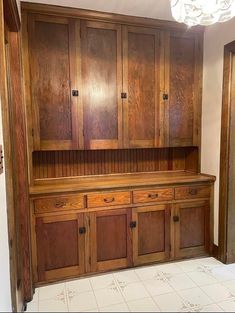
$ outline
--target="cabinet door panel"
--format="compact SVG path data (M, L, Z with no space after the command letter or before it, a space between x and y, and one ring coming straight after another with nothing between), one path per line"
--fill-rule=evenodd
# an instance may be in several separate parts
M195 256L208 253L209 245L209 201L195 201L197 202L191 203L178 204L176 207L176 214L179 218L179 222L176 222L175 227L175 237L176 243L175 252L177 258Z
M59 150L78 148L78 131L77 118L79 111L78 107L79 101L78 97L71 97L71 89L78 89L78 78L80 70L77 63L77 47L79 36L75 36L79 30L79 22L61 18L49 18L36 15L32 15L29 20L30 64L31 92L32 102L34 137L34 148L44 150L61 149Z
M170 257L170 208L166 205L158 205L154 206L137 208L133 209L133 219L136 223L137 227L133 229L133 247L134 263L135 265L153 262L158 261L165 260Z
M199 121L198 114L200 114L201 108L201 99L200 95L201 91L200 87L201 79L201 73L199 65L199 59L203 53L200 50L199 40L197 36L190 35L190 36L177 33L171 33L169 41L169 58L168 63L166 60L166 66L169 66L169 82L166 82L169 90L169 146L190 146L199 144Z
M91 214L91 253L92 271L100 271L109 270L117 268L127 267L131 265L131 233L130 229L131 209L117 209L115 210L110 210L97 212Z
M155 147L158 143L158 104L160 97L160 44L159 33L154 30L135 27L129 27L123 26L123 68L124 72L123 91L127 93L127 99L124 99L124 133L125 147Z
M82 76L84 89L83 94L84 120L84 132L86 148L93 149L109 149L121 147L122 143L122 103L121 99L122 77L121 54L121 26L105 23L83 21L82 24Z
M79 227L83 227L83 214L74 214L50 217L40 217L36 219L36 237L37 253L38 275L38 281L44 281L51 280L73 276L84 272L84 235L79 235Z

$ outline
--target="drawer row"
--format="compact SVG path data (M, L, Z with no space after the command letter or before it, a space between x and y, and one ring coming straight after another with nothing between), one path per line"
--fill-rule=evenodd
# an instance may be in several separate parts
M35 208L35 213L54 212L61 210L77 209L92 208L97 208L102 207L135 204L158 202L163 201L180 200L208 198L210 197L210 185L195 186L185 186L173 188L159 188L144 190L124 191L110 192L88 193L87 195L81 194L62 196L54 196L50 198L38 199L34 200Z

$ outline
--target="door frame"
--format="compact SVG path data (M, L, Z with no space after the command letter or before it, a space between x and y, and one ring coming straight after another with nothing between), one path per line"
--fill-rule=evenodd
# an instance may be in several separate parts
M218 256L219 260L225 263L235 262L235 255L232 251L232 243L229 239L229 235L230 236L235 234L234 230L232 233L232 228L234 228L235 212L229 204L230 193L229 188L230 182L235 180L235 177L231 177L230 172L230 143L231 121L232 93L232 73L233 59L235 56L235 41L234 41L224 46L224 59L223 82L222 112L221 123L221 136L220 159L220 178L219 201L219 243ZM235 245L233 245L234 249L235 251Z

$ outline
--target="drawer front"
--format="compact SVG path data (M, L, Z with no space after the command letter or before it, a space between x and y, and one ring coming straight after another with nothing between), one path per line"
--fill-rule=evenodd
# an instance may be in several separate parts
M88 193L87 199L88 207L90 208L97 207L101 207L117 205L121 205L130 204L131 201L130 192L111 192L109 193L89 194Z
M210 186L205 185L203 186L191 186L181 187L175 188L175 199L178 200L190 199L201 198L209 198L210 196Z
M44 199L39 199L34 201L35 205L35 213L60 212L58 211L61 211L75 209L83 209L84 207L84 199L83 195L75 195L77 196L59 197L55 197Z
M156 189L146 190L134 191L133 194L133 199L134 203L140 203L155 202L164 201L173 200L174 196L174 193L173 188L166 188L162 189Z

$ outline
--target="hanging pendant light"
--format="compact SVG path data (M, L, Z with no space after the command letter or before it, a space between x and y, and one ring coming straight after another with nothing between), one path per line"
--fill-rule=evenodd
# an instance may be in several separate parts
M188 26L203 25L209 25L213 24L217 22L223 22L227 21L235 16L235 0L171 0L171 6L172 14L175 20L179 22L187 24Z

